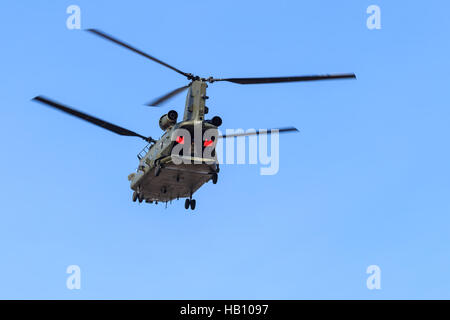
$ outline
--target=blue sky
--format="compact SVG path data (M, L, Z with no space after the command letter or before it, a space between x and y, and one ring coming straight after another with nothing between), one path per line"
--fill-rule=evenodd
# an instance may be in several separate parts
M44 1L2 1L0 8L0 67L0 136L3 153L0 159L0 298L81 299L312 299L335 298L377 299L408 298L450 298L450 225L449 79L449 4L442 1L232 1ZM66 28L66 8L73 3L81 7L81 28L100 28L181 69L206 76L229 77L271 76L355 72L359 80L246 86L222 83L209 86L211 115L221 115L224 128L259 128L295 125L302 133L280 136L280 171L275 176L260 176L258 165L223 165L217 185L207 184L195 196L198 205L195 214L184 209L182 200L168 207L132 203L127 176L137 165L136 155L144 145L140 140L116 135L29 101L40 93L141 133L156 136L162 134L157 123L161 113L173 108L182 113L184 96L177 97L163 109L144 108L143 103L187 82L181 76L152 62L87 33ZM366 268L374 263L382 268L381 290L366 289ZM66 289L66 267L75 264L81 267L81 291ZM368 30L366 8L372 4L380 5L382 30Z

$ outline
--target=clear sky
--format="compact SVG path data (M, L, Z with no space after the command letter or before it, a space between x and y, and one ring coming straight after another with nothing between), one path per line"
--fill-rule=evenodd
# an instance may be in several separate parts
M450 154L449 57L450 5L444 1L160 1L3 1L0 5L0 135L2 150L0 161L0 298L121 299L188 299L415 298L450 298ZM222 116L224 128L259 128L295 125L301 133L280 136L280 170L275 176L261 176L259 165L223 165L217 186L209 183L196 193L197 210L186 211L182 200L168 207L132 203L127 177L137 166L136 155L145 144L137 138L121 137L29 100L40 93L138 132L156 137L162 133L157 124L161 114L174 107L180 114L184 106L183 94L160 109L145 108L143 103L187 82L183 77L137 55L83 31L66 29L66 8L73 3L81 7L81 28L100 28L187 72L220 77L250 77L355 72L359 80L244 86L223 82L208 87L210 114ZM66 267L77 264L81 269L81 290L66 289ZM381 7L381 30L368 30L366 8L373 3ZM381 290L367 290L367 266L378 265L381 269Z

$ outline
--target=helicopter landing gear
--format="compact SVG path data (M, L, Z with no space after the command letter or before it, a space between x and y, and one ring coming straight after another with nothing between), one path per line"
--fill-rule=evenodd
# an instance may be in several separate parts
M143 195L138 192L134 191L132 197L132 201L134 202L139 201L139 203L142 203L144 199Z
M141 192L141 186L138 186L137 190L133 192L132 198L133 202L137 202L135 201L138 200L140 204L141 203L144 201L144 197L142 193Z
M191 210L194 210L196 206L196 200L194 199L186 199L185 202L185 209L189 209L190 206Z
M213 184L216 184L218 180L218 174L216 173L215 172L212 176L212 180Z

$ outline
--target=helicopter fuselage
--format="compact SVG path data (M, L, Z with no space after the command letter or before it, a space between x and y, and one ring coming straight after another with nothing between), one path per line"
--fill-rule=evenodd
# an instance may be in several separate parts
M167 202L174 199L185 198L191 198L195 191L211 179L219 172L219 165L214 150L208 150L208 156L205 156L203 145L199 149L203 151L196 152L195 140L205 141L201 139L192 138L192 141L186 137L182 137L185 142L190 144L180 151L182 152L174 153L174 147L178 144L177 140L180 129L187 130L184 132L195 132L195 126L201 127L202 133L209 129L217 129L213 125L206 122L197 121L194 125L194 121L185 121L177 124L171 128L156 142L144 148L145 155L139 157L139 165L136 172L129 175L130 185L131 189L138 193L146 202ZM187 153L182 150L189 150Z
M165 202L181 198L191 198L195 191L219 173L219 166L213 144L205 156L204 135L207 131L217 137L217 126L204 118L206 108L205 105L207 84L200 80L194 80L190 86L187 95L183 121L168 127L160 139L146 146L138 156L139 164L136 173L129 174L130 187L143 200L147 202ZM181 143L186 145L179 148L181 152L174 152L174 147Z

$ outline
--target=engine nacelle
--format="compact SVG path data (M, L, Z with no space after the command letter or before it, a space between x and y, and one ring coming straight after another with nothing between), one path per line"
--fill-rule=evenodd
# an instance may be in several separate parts
M159 123L160 128L164 131L175 124L176 124L178 116L178 114L176 111L172 110L160 118Z

